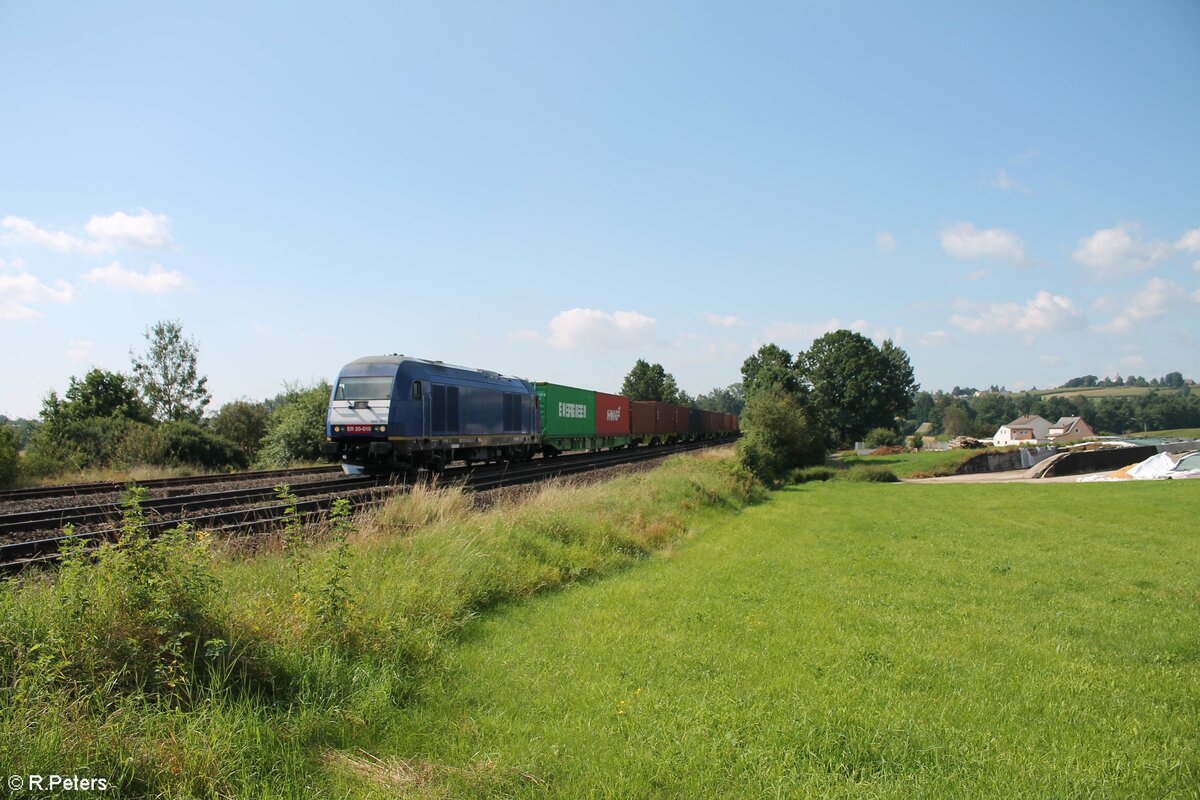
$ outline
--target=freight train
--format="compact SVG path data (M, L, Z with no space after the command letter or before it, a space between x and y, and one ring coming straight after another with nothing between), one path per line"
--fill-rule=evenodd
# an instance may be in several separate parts
M738 419L735 415L652 401L632 401L622 396L542 382L532 382L486 370L467 368L395 354L357 359L343 367L332 390L322 453L329 461L339 461L347 472L378 472L438 469L456 460L471 463L530 460L539 454L550 458L567 451L607 449L734 436L738 430Z

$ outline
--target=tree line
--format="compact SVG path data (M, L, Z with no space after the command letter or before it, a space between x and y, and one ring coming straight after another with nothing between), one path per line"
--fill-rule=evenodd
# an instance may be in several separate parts
M211 399L206 378L198 369L199 347L177 321L160 321L146 330L144 352L130 352L131 362L128 373L93 368L81 377L72 377L62 396L52 389L43 400L37 420L0 421L0 485L10 485L23 478L51 477L70 471L121 469L139 465L221 468L284 466L296 460L317 460L324 435L325 414L331 389L327 382L315 386L285 385L283 392L265 401L235 400L206 416Z
M988 393L968 397L942 392L917 392L910 415L904 422L901 433L913 433L922 423L930 422L933 434L991 437L1000 426L1024 415L1038 415L1053 422L1062 417L1078 416L1082 418L1099 434L1119 435L1136 432L1200 427L1200 394L1193 392L1189 384L1181 381L1176 388L1166 391L1154 389L1140 396L1093 398L1084 395L1044 397L1033 392L1008 394Z

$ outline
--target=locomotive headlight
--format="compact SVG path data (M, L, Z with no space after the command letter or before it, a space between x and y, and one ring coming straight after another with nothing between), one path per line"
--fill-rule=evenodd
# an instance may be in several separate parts
M386 431L386 426L379 426L378 429L379 433L380 431L381 433Z
M333 432L336 433L340 432L340 426L333 426Z

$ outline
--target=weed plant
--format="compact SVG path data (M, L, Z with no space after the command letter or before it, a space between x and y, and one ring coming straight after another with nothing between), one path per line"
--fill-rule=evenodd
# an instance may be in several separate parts
M736 510L761 497L759 484L730 460L675 457L655 471L592 485L550 484L478 513L460 489L418 490L390 501L379 513L353 518L348 503L336 504L326 527L318 533L302 527L291 495L281 486L282 499L294 509L277 545L246 559L214 547L206 535L183 527L156 539L146 535L138 491L126 501L121 541L88 551L70 548L56 570L16 578L0 586L0 774L63 772L81 765L114 784L107 796L203 797L265 795L301 798L343 795L329 780L326 752L371 745L428 686L438 685L466 624L488 608L627 567L652 551L669 547L706 511Z

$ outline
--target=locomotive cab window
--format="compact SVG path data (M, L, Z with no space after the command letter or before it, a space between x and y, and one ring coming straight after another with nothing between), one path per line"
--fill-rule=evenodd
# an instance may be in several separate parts
M413 400L421 400L423 396L422 389L422 385L420 381L414 381L412 385L412 390L411 395Z
M348 401L371 400L385 400L390 399L392 388L392 378L384 377L347 377L339 379L334 399Z

